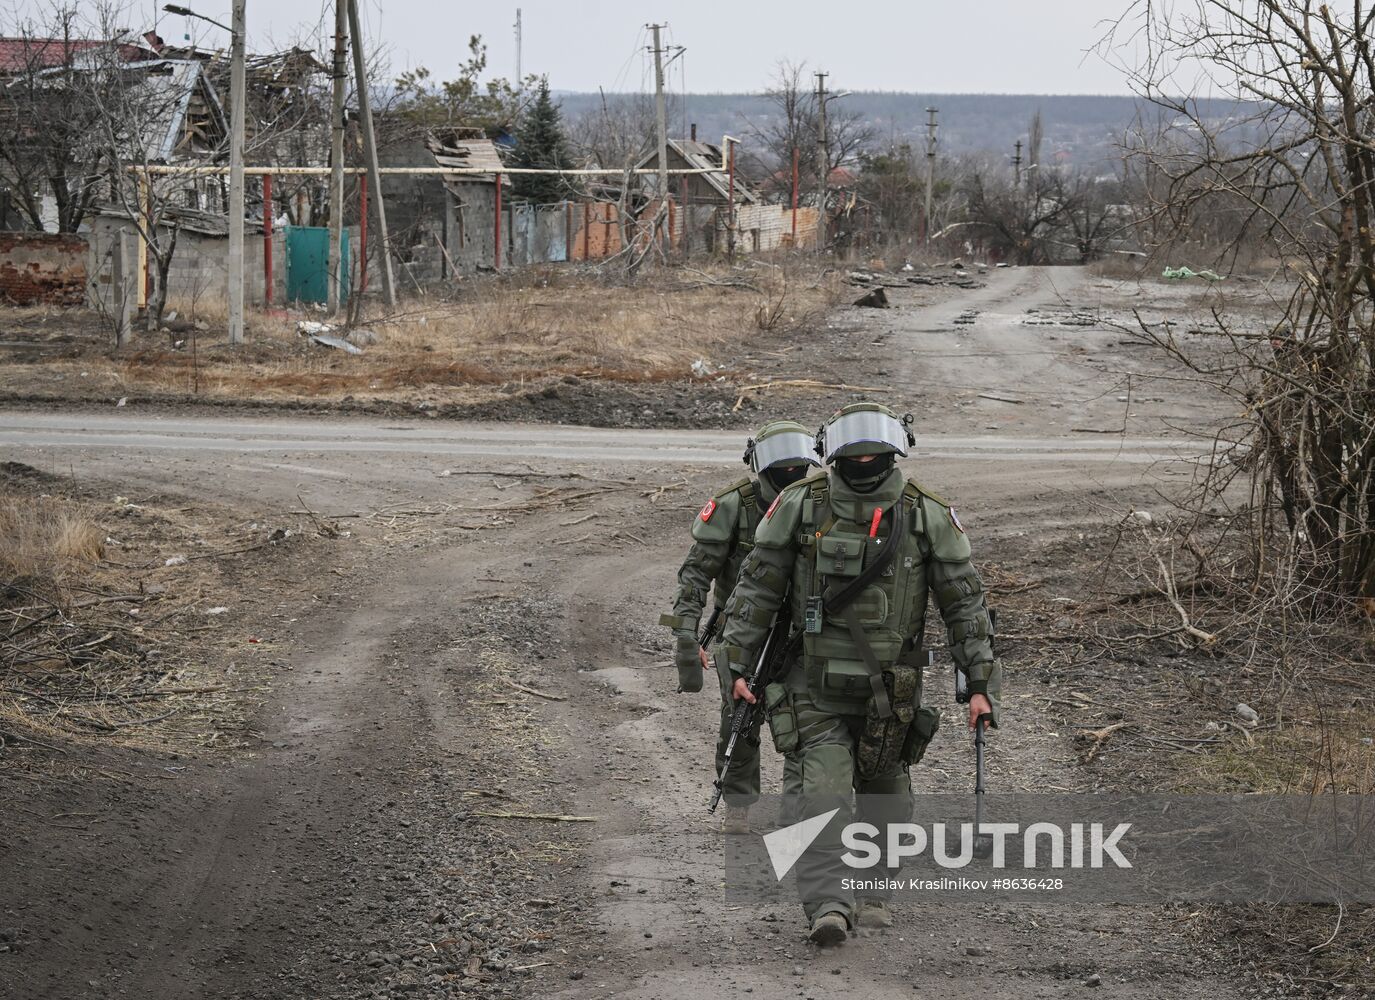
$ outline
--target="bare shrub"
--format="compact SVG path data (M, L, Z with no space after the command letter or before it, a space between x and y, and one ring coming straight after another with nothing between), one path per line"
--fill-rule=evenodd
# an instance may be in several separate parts
M1348 601L1375 612L1375 232L1375 149L1369 141L1375 97L1375 46L1369 16L1356 0L1344 5L1278 0L1199 0L1163 7L1142 1L1121 22L1147 37L1152 59L1132 77L1141 94L1171 113L1173 124L1154 146L1143 150L1164 215L1184 235L1228 217L1229 246L1251 245L1282 263L1293 282L1266 329L1246 330L1215 309L1214 331L1230 348L1223 357L1203 356L1183 344L1170 325L1142 325L1144 336L1186 366L1188 373L1236 400L1241 418L1219 434L1217 453L1190 502L1196 524L1220 507L1234 515L1249 553L1245 576L1252 587L1279 591L1305 607ZM1200 71L1208 73L1213 90L1234 96L1238 113L1223 121L1205 119L1181 80Z

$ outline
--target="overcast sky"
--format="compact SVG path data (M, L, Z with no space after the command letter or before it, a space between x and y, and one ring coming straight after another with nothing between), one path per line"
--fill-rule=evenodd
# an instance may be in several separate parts
M547 73L555 90L652 90L646 20L667 21L666 40L687 50L668 70L670 90L758 92L779 60L790 59L830 71L835 88L934 92L1075 93L1127 93L1120 74L1088 50L1102 34L1104 18L1121 12L1128 0L917 0L859 3L818 0L660 3L626 0L524 0L524 72ZM515 3L478 3L437 0L362 0L367 33L388 44L394 68L425 64L441 79L449 78L465 54L468 35L481 34L489 44L489 70L513 77ZM247 0L250 42L255 49L288 42L301 31L316 35L331 18L329 0ZM185 5L228 23L229 0L183 0ZM181 42L187 23L184 17L161 14L160 31L169 42ZM223 45L224 33L193 21L194 39L202 45ZM160 3L137 0L150 19ZM36 11L38 0L20 0Z

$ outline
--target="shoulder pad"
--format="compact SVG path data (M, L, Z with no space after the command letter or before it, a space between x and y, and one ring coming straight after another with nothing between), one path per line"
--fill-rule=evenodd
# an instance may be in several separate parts
M741 500L738 485L710 498L694 517L691 530L692 537L696 541L719 543L727 543L735 536L737 521L741 513Z
M971 555L971 544L952 506L922 489L920 502L923 514L923 530L931 546L933 557L942 562L967 562Z
M755 542L758 547L785 548L795 543L803 505L809 498L809 486L813 481L812 476L789 485L778 495L756 529Z
M937 494L923 486L916 479L908 478L905 489L908 494L914 496L918 494L933 500L938 504L947 508L951 506L947 501Z
M715 498L719 500L730 494L742 492L745 488L751 486L753 482L752 478L747 477L739 480L726 487L715 495Z

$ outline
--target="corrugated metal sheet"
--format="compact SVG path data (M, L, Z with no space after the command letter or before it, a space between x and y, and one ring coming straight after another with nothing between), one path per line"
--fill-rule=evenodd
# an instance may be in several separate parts
M723 201L729 201L731 188L728 172L720 169L723 161L721 147L700 141L669 138L667 142L669 150L669 168L678 168L677 159L687 168L708 171L698 176L715 191ZM734 185L735 202L751 204L759 202L759 196L743 184L737 174ZM657 166L658 151L654 148L636 164L637 169L650 169Z
M426 137L426 146L431 153L437 166L462 169L479 168L491 169L493 173L453 176L445 176L442 181L457 196L462 197L461 190L455 187L464 183L494 183L503 164L495 143L473 128L441 134L432 134ZM502 176L502 182L509 184L509 178Z

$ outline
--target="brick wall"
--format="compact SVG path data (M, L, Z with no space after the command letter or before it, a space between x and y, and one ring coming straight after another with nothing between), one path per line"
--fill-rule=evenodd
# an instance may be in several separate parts
M74 234L60 234L0 232L0 300L19 305L43 303L77 305L84 301L87 266L88 244L84 237Z

